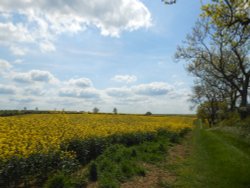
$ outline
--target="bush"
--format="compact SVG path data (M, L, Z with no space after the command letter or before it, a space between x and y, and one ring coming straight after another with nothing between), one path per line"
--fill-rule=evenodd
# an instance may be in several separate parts
M92 137L94 138L89 138L85 140L77 139L72 140L67 143L65 143L61 145L61 149L65 151L73 151L76 155L76 159L82 164L86 164L91 161L90 160L94 159L102 153L107 146L108 144L107 139L103 138L96 138Z
M110 137L102 138L89 138L84 140L80 139L75 139L61 145L61 150L66 151L71 151L75 153L76 154L76 158L82 165L89 163L89 162L97 157L104 152L104 151L108 146L116 144L121 144L127 146L131 146L140 144L146 141L151 141L155 139L157 135L158 134L152 133L148 133L138 132L136 133L119 134L108 136Z
M189 128L185 127L187 128L180 129L182 130L179 132L180 137L183 137L193 129Z
M12 186L16 187L22 183L28 184L31 182L38 184L38 185L44 182L50 175L59 170L69 173L75 171L78 167L77 161L66 153L58 152L50 152L47 154L34 154L26 158L21 157L13 157L1 163L0 176L0 187L5 187Z
M89 169L89 176L92 180L97 178L100 185L100 187L119 187L120 182L124 182L132 177L136 175L145 176L145 170L136 163L136 158L131 155L132 151L131 149L126 147L122 145L114 145L112 146L111 146L100 156L93 162L90 164Z
M73 187L73 183L72 183L70 178L61 173L59 174L57 174L48 179L45 185L45 188L71 188Z
M149 133L138 132L134 133L129 133L123 134L113 135L108 138L109 139L111 144L122 144L126 146L131 146L140 144L146 141L151 141L155 139L156 138L156 134L154 133Z
M150 112L146 112L145 115L147 116L151 116L153 114Z

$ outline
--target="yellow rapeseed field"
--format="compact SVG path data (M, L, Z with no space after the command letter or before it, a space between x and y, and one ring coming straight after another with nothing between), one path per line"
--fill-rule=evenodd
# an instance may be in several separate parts
M57 150L62 142L75 138L85 138L93 136L98 137L104 137L109 135L118 133L143 132L152 132L160 128L165 128L171 130L177 131L185 127L191 127L194 117L170 116L160 117L129 115L111 115L99 114L95 115L91 114L41 114L39 115L29 115L6 117L0 117L0 159L7 159L12 156L19 156L26 157L34 153L45 153L51 150Z

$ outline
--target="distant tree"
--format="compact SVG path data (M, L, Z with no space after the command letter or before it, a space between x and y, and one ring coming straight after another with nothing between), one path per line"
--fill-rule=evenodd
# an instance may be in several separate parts
M145 113L146 116L151 116L152 114L152 113L148 111L148 112Z
M39 111L38 106L37 108L36 106L35 111Z
M97 114L99 111L100 110L96 107L94 108L93 109L93 113Z
M177 0L161 0L166 4L175 4Z
M24 107L23 110L26 111L27 111L27 107Z
M113 111L114 114L117 114L118 112L117 108L114 108Z

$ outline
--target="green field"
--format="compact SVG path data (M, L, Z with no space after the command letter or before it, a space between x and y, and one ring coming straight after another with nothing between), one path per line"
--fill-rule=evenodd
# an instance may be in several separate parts
M228 133L218 130L209 130L201 129L200 126L194 129L192 137L189 141L189 143L192 147L190 155L177 169L179 174L179 178L176 184L177 187L198 187L229 188L245 188L250 187L250 145L244 140L236 135L232 133Z

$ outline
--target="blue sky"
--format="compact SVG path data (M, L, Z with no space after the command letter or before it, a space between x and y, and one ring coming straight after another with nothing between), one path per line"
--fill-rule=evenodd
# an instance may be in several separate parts
M1 109L21 109L25 106L29 109L54 109L79 110L90 111L96 106L103 112L111 112L115 106L119 112L128 113L144 113L148 111L155 113L192 113L189 109L188 96L191 92L192 78L185 72L185 62L174 63L173 57L177 47L191 30L200 13L200 3L195 0L184 1L180 0L176 5L166 6L161 1L141 0L95 0L91 1L75 0L69 3L67 0L43 1L15 0L1 0L0 5L0 95Z

